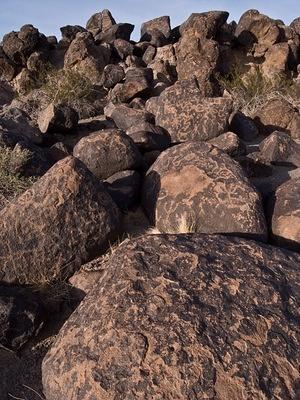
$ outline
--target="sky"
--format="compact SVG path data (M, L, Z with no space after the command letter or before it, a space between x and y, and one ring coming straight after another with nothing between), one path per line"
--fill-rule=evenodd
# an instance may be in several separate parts
M224 10L230 12L229 20L238 20L242 13L249 9L257 9L275 19L281 19L287 24L300 15L300 0L181 0L151 0L145 1L139 0L27 0L0 0L0 41L4 34L13 30L17 31L22 25L30 23L47 35L55 35L60 38L60 27L66 25L79 25L84 26L91 15L106 8L110 10L117 22L129 22L136 26L132 39L138 40L141 22L163 15L170 15L172 27L179 25L193 12L202 12L212 10Z

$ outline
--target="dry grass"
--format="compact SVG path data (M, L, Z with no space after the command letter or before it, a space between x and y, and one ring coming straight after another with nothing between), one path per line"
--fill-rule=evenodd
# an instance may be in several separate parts
M48 73L45 79L45 81L41 88L49 98L49 101L55 103L55 104L60 103L71 105L75 102L81 101L88 98L92 92L93 86L89 79L78 72L73 70L63 70L53 70Z
M246 74L242 74L237 68L233 68L232 72L226 76L218 78L220 84L233 98L236 110L239 110L249 117L253 117L257 111L268 101L277 98L283 98L290 102L294 107L299 107L300 95L300 88L293 83L293 80L281 75L277 75L271 79L264 76L257 67Z
M36 178L31 178L23 177L17 174L12 174L9 170L9 165L12 155L12 150L9 148L0 147L0 194L2 206L6 204L5 203L10 201L28 189L34 182ZM28 155L27 150L23 150L18 153L18 158L22 158L27 159Z

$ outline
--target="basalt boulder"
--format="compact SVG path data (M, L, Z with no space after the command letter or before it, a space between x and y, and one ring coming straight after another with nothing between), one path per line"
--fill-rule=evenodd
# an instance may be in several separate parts
M141 40L147 40L147 35L151 35L154 29L155 30L159 31L164 35L166 39L168 39L171 33L170 18L169 16L162 16L149 21L143 23L141 27Z
M220 135L228 130L229 118L232 111L232 103L231 99L225 98L205 98L193 80L187 81L179 82L169 88L165 89L159 97L157 101L155 113L156 119L156 125L161 126L170 134L172 143L191 141L197 140L204 141L211 139Z
M118 172L130 169L134 169L139 167L141 163L141 155L136 145L130 137L120 130L114 129L108 129L90 135L81 139L74 148L73 152L74 156L81 160L94 175L101 179L106 179Z
M270 200L269 204L271 227L272 239L274 243L282 247L285 247L300 252L300 177L292 179L280 186Z
M116 24L116 22L113 17L110 11L106 9L101 12L94 14L88 21L86 25L86 29L90 31L95 35L102 31L104 32Z
M79 118L78 114L72 107L65 105L60 104L58 105L51 103L43 110L39 113L38 118L38 125L41 132L44 133L48 132L49 133L67 133L71 131L77 126Z
M299 255L250 241L234 238L195 234L191 235L152 235L125 242L113 253L103 275L60 331L56 341L44 359L42 368L44 393L48 400L59 400L66 398L73 400L105 399L140 400L179 400L212 398L225 400L296 399L299 394L299 341Z
M148 122L150 123L154 122L154 118L152 114L146 111L142 110L134 109L122 104L123 105L118 105L112 108L111 112L107 109L106 111L108 116L113 120L118 128L126 131L132 127L139 125L142 123Z
M207 143L191 142L178 145L167 150L161 154L147 173L144 183L142 197L143 206L151 222L162 233L185 233L190 232L213 233L222 233L253 238L264 241L267 236L267 232L264 214L260 196L245 176L240 166L222 151Z
M28 190L1 211L0 216L1 233L0 248L0 280L4 282L25 284L33 282L37 284L68 277L83 264L103 251L117 230L119 222L119 213L117 207L102 185L80 161L72 157L68 157L56 164Z

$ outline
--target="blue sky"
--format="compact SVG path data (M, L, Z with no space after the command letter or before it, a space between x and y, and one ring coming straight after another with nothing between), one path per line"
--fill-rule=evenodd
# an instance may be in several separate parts
M241 14L247 9L254 8L274 18L283 20L288 24L295 18L300 16L300 0L218 0L154 0L150 1L136 0L35 0L0 0L1 11L0 16L0 39L6 33L12 30L17 30L26 23L31 23L47 35L54 34L59 37L59 27L69 24L73 25L77 24L83 26L91 15L106 8L111 10L117 22L129 22L137 26L133 37L137 40L141 22L163 15L170 15L172 26L180 25L192 12L201 12L211 10L225 10L230 12L230 19L238 20Z

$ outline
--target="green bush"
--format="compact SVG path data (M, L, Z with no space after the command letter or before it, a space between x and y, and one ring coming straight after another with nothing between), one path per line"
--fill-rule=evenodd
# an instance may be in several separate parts
M257 68L246 74L242 74L238 68L234 68L229 74L224 77L219 77L218 79L223 89L230 93L233 98L236 109L241 111L250 117L269 100L280 97L287 99L291 103L297 107L300 98L299 87L293 84L293 80L285 76L279 75L276 76L271 79L263 75L261 71Z

